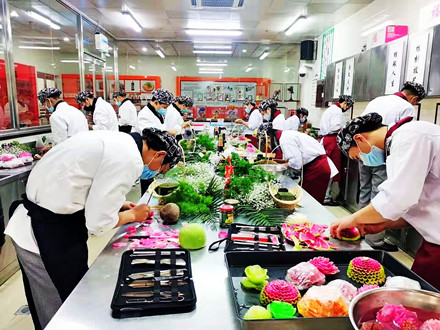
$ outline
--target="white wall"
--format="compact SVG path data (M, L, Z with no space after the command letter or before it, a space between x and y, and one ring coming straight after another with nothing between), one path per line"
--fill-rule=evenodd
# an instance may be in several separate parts
M379 45L384 43L384 28L377 35L377 43L372 43L372 34L365 37L360 36L363 32L385 21L391 20L393 25L407 25L409 28L409 35L425 29L425 19L419 15L422 8L431 4L439 3L439 0L376 0L370 4L351 16L337 24L334 28L333 61L334 62L361 52L363 45L370 47ZM317 59L314 64L315 69L305 78L299 80L302 84L302 94L301 92L302 105L311 110L310 119L315 127L319 127L319 119L322 113L325 109L316 108L312 106L310 95L312 88L312 82L314 74L319 72L321 61L321 55L320 57L322 36L318 38L318 54ZM422 119L429 120L433 120L433 115L437 101L430 99L422 101ZM365 108L368 102L357 102L355 105L355 115L361 114Z

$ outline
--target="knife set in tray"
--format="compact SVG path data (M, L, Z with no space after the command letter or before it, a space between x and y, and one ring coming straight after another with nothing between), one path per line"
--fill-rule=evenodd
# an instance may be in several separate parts
M111 305L113 318L123 318L153 315L182 313L192 311L196 304L196 296L192 276L190 254L186 249L168 249L164 250L152 249L145 249L141 250L130 250L123 253L116 288Z
M226 241L225 249L224 252L233 251L285 251L284 240L280 226L258 226L234 223L229 226L228 237L215 242L213 242L209 247L209 251L217 251L222 243L222 242Z

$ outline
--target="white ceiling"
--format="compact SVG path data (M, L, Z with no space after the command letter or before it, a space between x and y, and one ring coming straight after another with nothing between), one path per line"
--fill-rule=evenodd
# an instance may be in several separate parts
M191 6L191 0L69 0L68 2L83 12L118 39L123 41L118 45L122 54L144 54L142 47L148 48L146 54L155 54L154 49L160 48L168 56L193 56L193 43L197 41L226 42L232 44L233 57L258 57L266 50L271 52L269 57L280 57L291 51L295 44L306 39L315 38L344 18L351 15L374 0L245 0L242 8L227 9L197 8ZM18 36L35 37L47 37L49 32L53 37L61 39L65 36L74 39L76 28L76 18L72 13L54 0L29 1L17 0L9 0L10 8L19 11L20 18L13 18L13 33ZM239 37L232 37L228 39L195 37L188 36L184 31L192 24L209 24L218 29L238 26L244 33ZM34 22L25 14L25 10L35 10L36 6L47 11L47 16L62 26L61 30L51 30L40 23ZM143 28L140 33L133 31L122 11L123 4L128 5ZM307 13L308 17L290 37L283 33L301 13ZM92 38L96 27L85 25L85 36ZM68 51L75 45L64 43L63 47ZM247 50L244 54L243 49Z

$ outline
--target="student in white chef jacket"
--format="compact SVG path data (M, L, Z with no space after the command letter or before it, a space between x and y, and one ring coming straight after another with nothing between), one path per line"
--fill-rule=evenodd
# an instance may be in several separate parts
M292 110L292 115L288 118L286 119L285 123L284 130L289 130L298 131L301 125L307 122L307 118L309 113L307 109L301 107L293 111Z
M133 222L141 222L147 219L151 209L146 205L136 205L125 201L125 197L137 178L153 178L159 171L165 173L179 161L182 154L175 138L168 133L152 129L145 129L142 136L137 133L128 134L108 131L82 132L70 138L63 143L51 149L38 163L30 173L23 200L14 202L9 210L12 214L5 232L12 238L22 272L26 295L36 329L43 329L82 278L88 269L87 261L88 257L87 245L88 233L99 235L119 226Z
M153 91L153 95L151 100L147 104L138 114L138 132L142 132L143 129L153 127L162 130L166 130L164 122L164 117L167 111L167 109L174 100L174 96L169 90L163 89L158 89Z
M193 101L191 97L187 96L178 96L174 101L167 109L164 121L165 129L170 132L176 132L176 137L178 141L182 139L182 135L187 127L191 126L192 122L190 121L184 122L183 118L184 114L189 112L189 110L193 105Z
M312 137L304 133L291 130L286 130L282 132L279 142L283 153L283 158L287 160L287 166L299 171L303 168L303 176L302 187L313 197L320 203L324 202L326 192L330 179L335 176L338 172L334 164L326 154L322 145Z
M242 119L236 119L235 122L237 124L242 125L248 128L247 134L252 134L254 130L259 128L263 122L263 117L259 110L256 106L256 103L253 101L246 101L244 104L244 109L246 113L249 117L248 122L244 122L246 121Z
M38 99L51 115L49 119L51 127L53 144L56 145L66 140L72 136L83 131L88 131L88 123L83 113L75 107L71 106L60 98L62 91L56 88L43 88L38 94Z
M153 95L151 100L147 104L138 114L138 128L137 130L140 134L146 128L154 128L165 131L166 130L165 125L164 117L167 109L174 100L174 95L169 91L165 89L158 89L153 91ZM140 182L142 195L146 192L149 186L153 181L152 179L143 179L141 178ZM175 136L176 132L172 130L168 131Z
M281 134L284 129L285 121L285 116L277 108L278 104L276 100L272 98L270 98L262 101L259 107L263 115L264 122L263 125L267 123L272 123L273 134L275 138L271 142L271 151L276 149L275 158L278 159L282 159L282 153L279 147L278 142L280 138ZM260 148L262 146L257 146Z
M368 104L361 116L375 112L382 116L383 119L382 124L387 126L392 125L409 116L413 117L417 116L413 107L427 95L423 86L419 84L411 82L405 82L401 91L391 95L377 97ZM365 166L361 160L359 162L360 190L358 207L362 208L368 205L378 192L379 185L386 180L386 165L376 166ZM398 251L396 246L385 242L385 231L374 235L366 235L366 242L374 248L389 251Z
M135 131L137 126L137 110L135 106L127 97L125 91L118 91L113 93L113 98L115 103L119 108L119 131L123 132L128 133Z
M96 98L91 91L85 90L87 91L80 92L76 97L78 104L86 110L93 112L93 125L89 125L89 130L103 130L118 131L118 121L116 113L112 105L106 101L101 97Z
M387 172L387 180L380 185L378 194L374 197L369 205L351 215L336 221L331 227L331 235L339 237L342 229L356 226L363 234L374 234L390 228L401 228L411 225L423 236L424 240L415 257L412 270L440 290L440 223L439 219L440 201L440 127L432 123L420 121L413 121L411 117L404 118L393 126L389 127L382 125L383 119L378 113L371 113L354 119L348 123L338 137L338 144L342 151L352 159L360 159L365 165L378 166L386 162Z
M350 109L353 105L354 101L352 97L348 95L341 95L338 101L328 108L323 114L320 121L320 135L322 135L322 139L321 141L328 156L332 160L339 172L332 180L332 181L329 185L326 198L325 205L333 206L337 206L340 204L332 199L332 184L337 183L341 181L342 157L341 152L338 148L336 140L336 137L338 133L345 125L344 113Z

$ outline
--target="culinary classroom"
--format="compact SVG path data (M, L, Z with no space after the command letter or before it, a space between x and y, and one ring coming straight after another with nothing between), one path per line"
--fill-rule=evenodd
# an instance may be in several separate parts
M17 330L149 329L234 330L350 330L440 330L440 0L0 0L0 329Z

